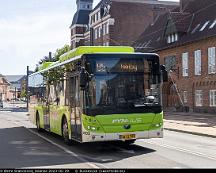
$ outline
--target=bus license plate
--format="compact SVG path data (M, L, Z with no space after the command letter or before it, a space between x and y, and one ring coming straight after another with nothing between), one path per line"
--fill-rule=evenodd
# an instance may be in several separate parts
M118 137L122 140L126 140L135 139L136 137L136 135L134 134L128 134L126 135L121 135Z

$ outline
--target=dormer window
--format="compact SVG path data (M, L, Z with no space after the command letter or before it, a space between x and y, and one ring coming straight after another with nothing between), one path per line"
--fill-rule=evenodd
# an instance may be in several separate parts
M176 33L174 34L172 34L168 35L167 40L167 42L168 44L178 41L178 34Z
M176 32L175 37L175 41L178 41L178 34Z

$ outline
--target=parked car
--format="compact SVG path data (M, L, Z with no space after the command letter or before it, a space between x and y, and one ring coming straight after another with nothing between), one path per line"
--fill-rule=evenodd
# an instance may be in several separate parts
M3 108L3 101L0 101L0 108Z

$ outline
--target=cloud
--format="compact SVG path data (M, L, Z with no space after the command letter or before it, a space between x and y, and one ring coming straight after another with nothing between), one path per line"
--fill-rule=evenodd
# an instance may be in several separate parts
M27 65L30 65L31 69L34 69L36 64L43 56L47 55L49 51L55 52L56 49L63 46L65 44L69 44L70 38L70 32L69 27L71 23L72 18L72 14L69 10L65 12L52 12L46 13L32 14L25 16L17 16L9 19L5 18L0 18L0 48L1 46L0 55L0 73L11 74L24 74ZM15 69L13 63L17 64Z

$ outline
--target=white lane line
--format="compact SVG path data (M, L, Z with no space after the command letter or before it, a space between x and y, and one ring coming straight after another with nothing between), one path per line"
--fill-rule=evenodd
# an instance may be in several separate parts
M182 148L169 145L165 144L161 144L151 141L143 141L146 143L153 145L161 146L162 147L175 150L186 153L194 155L201 157L202 157L212 160L216 161L216 157L214 156L210 156L206 154L198 152L196 152L186 149Z
M48 139L41 135L26 127L16 122L12 122L15 124L23 127L31 133L41 138L55 146L59 148L68 154L69 154L74 157L75 157L79 160L90 166L90 167L95 169L99 169L101 168L96 165L92 163L91 163L88 161L80 157L80 156L64 147L56 143L51 140Z
M75 157L79 160L85 163L91 167L95 169L99 169L101 168L95 165L96 164L91 163L78 155L75 153L60 145L56 143L51 140L50 140L39 134L30 129L26 128L27 130L35 135L36 135L41 138L45 140L55 146L59 148L68 154L69 154L74 157Z

